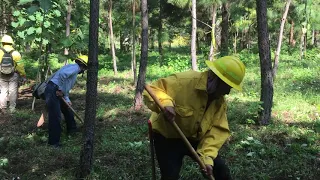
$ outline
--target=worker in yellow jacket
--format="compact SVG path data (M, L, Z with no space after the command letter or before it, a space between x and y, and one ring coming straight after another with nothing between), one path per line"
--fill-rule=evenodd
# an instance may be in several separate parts
M150 118L152 125L156 155L161 172L162 180L175 180L179 179L179 174L182 164L182 160L185 155L191 156L191 154L169 121L175 121L196 151L206 166L204 172L208 175L213 175L216 180L227 179L231 179L229 169L224 162L218 155L219 150L230 135L226 113L227 109L226 101L224 95L229 94L231 88L242 90L241 83L245 74L245 66L237 57L231 56L226 56L214 61L205 61L210 70L203 72L189 71L175 74L165 78L159 79L150 86L157 97L165 108L165 110L162 114L156 104L151 97L146 91L143 93L145 104L153 111Z
M12 38L8 35L4 35L1 40L2 46L1 48L0 46L0 86L1 90L0 97L0 111L3 113L7 112L7 101L11 102L10 103L9 108L10 113L13 113L15 111L16 103L18 92L18 84L20 77L25 83L26 77L26 75L25 70L23 64L18 62L21 60L21 55L18 51L14 50L13 45L14 43Z

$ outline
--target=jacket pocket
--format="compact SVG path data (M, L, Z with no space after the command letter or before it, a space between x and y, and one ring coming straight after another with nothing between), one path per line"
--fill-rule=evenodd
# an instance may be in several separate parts
M182 106L177 106L175 107L176 115L176 122L185 135L185 136L189 137L192 136L193 132L192 132L194 125L196 121L194 115L194 109L190 107Z

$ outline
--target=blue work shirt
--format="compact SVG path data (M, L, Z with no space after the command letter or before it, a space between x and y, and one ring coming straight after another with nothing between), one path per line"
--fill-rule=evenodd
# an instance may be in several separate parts
M65 100L68 102L70 102L69 96L69 92L73 87L77 79L77 76L81 69L80 68L78 64L69 64L65 66L58 70L52 78L51 80L54 84L58 85L60 91L61 90L63 92Z

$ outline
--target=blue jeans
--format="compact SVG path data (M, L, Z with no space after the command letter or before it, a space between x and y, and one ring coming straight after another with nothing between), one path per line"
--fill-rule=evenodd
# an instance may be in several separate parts
M60 122L61 122L61 112L62 112L64 116L66 121L67 131L70 132L76 129L77 128L73 113L63 101L63 100L56 96L56 91L58 90L58 86L54 84L54 83L50 81L47 85L47 86L45 90L46 103L48 112L48 116L49 120L48 129L49 133L48 144L53 145L58 145L60 141L61 132L62 130Z
M181 139L169 139L165 137L158 133L154 132L153 136L154 138L154 145L157 158L161 173L161 180L178 180L180 176L179 175L182 164L183 158L185 155L189 156L193 159L192 155L187 147ZM213 175L216 180L232 180L231 176L230 171L228 167L225 163L223 159L218 155L214 160ZM196 149L199 142L195 141L189 140L190 144Z

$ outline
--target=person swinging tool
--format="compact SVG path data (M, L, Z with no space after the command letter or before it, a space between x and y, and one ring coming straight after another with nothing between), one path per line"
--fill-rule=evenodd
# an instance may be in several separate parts
M77 79L77 75L83 73L87 68L88 60L88 56L82 55L75 59L76 64L69 64L63 67L55 73L47 85L45 92L45 99L47 107L48 113L48 117L49 121L48 128L49 133L48 144L54 147L60 147L61 145L60 143L61 127L60 123L61 119L61 115L60 110L63 113L66 121L67 131L69 133L74 133L77 129L76 123L74 119L74 115L73 113L64 102L64 99L71 106L71 102L69 98L69 92L74 85Z
M230 180L231 176L228 167L218 154L219 150L230 135L227 118L227 105L224 96L230 93L231 88L242 90L241 84L245 74L245 66L237 57L231 56L226 56L213 61L205 61L210 70L204 72L188 71L175 74L165 78L161 78L149 86L153 93L159 100L162 106L164 107L162 112L147 91L144 91L144 102L152 112L150 119L152 123L153 136L156 155L160 169L162 180L175 180L179 179L179 175L182 164L183 157L186 155L191 156L189 149L179 137L179 135L170 122L174 121L179 127L199 156L201 160L205 165L204 173L208 176L213 175L216 180Z

